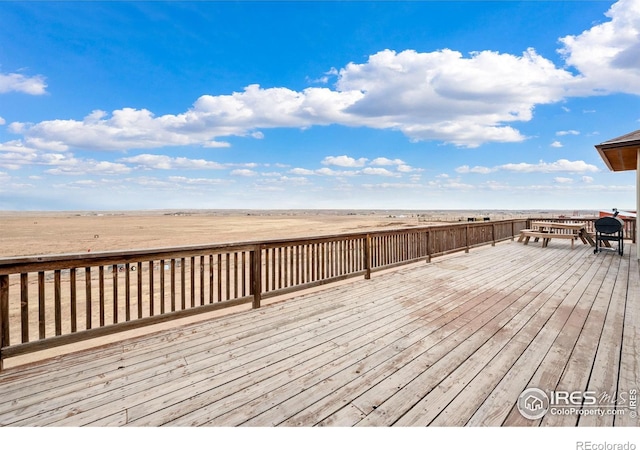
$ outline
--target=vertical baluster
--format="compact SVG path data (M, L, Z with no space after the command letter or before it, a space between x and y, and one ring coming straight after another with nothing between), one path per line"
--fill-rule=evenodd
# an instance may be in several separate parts
M373 247L372 248L372 268L377 267L379 264L380 246L380 236L375 236L371 238Z
M45 274L43 270L38 273L38 301L39 321L38 319L39 327L39 339L43 339L46 337L45 328L46 330L45 303Z
M155 311L154 302L154 260L148 262L149 272L149 315L150 317L154 316Z
M9 317L9 275L0 275L0 348L7 347L11 344L10 336ZM0 352L0 370L2 370L3 366L2 358Z
M226 269L225 273L226 291L226 300L230 300L231 290L231 285L230 287L231 282L230 279L231 275L230 258L230 254L226 252Z
M115 263L112 267L112 271L113 293L113 322L114 324L118 323L118 267Z
M368 234L367 237L365 244L365 251L369 250L369 259L368 261L370 265L367 269L371 269L373 266L374 268L375 260L376 256L375 256L377 244L377 239L376 237L372 237Z
M392 264L399 261L400 256L401 252L400 247L400 235L390 235L390 255L391 257L389 263Z
M343 262L344 267L343 268L343 275L345 274L349 274L350 272L350 246L351 242L348 238L347 240L343 241L343 247L344 251Z
M278 278L277 276L278 282L278 289L282 289L282 278L283 274L282 259L282 247L278 247L277 254L278 252L277 258Z
M381 266L385 266L389 264L389 237L390 236L387 235L383 236L383 260Z
M329 276L329 271L326 266L328 259L326 253L330 243L324 242L323 241L320 245L320 279L324 279L324 278Z
M271 269L272 267L271 274L271 289L276 290L276 272L278 271L278 267L276 265L276 249L272 247L271 252Z
M218 280L217 286L218 302L222 302L222 279L223 281L222 274L222 254L218 254L217 256L218 268L217 272L218 272Z
M238 285L239 281L238 270L238 251L234 252L234 298L238 298L239 296L239 292Z
M170 294L171 312L174 312L176 309L176 275L175 271L176 265L175 260L173 257L170 262Z
M199 267L200 273L200 304L201 306L205 304L205 256L201 254L200 259L200 263Z
M126 262L125 267L125 319L127 322L131 320L131 288L130 281L131 283L130 274L130 264Z
M293 250L294 250L293 257L294 260L295 274L293 277L293 280L297 286L302 283L302 262L301 247L300 245L296 245Z
M312 245L311 243L311 282L316 281L316 271L317 259L316 255L317 251L317 244L313 243Z
M143 300L142 277L142 262L137 262L137 290L138 288L137 296L137 300L138 318L142 318L143 314L142 315L143 309Z
M190 290L190 305L192 308L195 307L195 257L192 256L190 259L190 285L191 283Z
M290 245L289 249L290 255L289 259L290 267L290 285L294 285L295 263L295 247Z
M349 241L348 248L349 246L348 253L348 264L349 270L348 268L349 273L353 273L355 271L354 264L354 245L355 241L351 238Z
M85 267L85 329L88 330L92 328L92 300L91 271L91 267ZM56 335L58 334L56 331Z
M265 248L264 251L264 264L265 268L264 275L264 291L267 292L270 290L269 283L270 275L269 277L270 272L269 263L269 248Z
M186 269L185 265L186 261L185 257L180 259L181 279L181 309L184 310L186 309Z
M209 257L209 302L211 305L214 301L214 288L213 290L214 284L214 259L212 254L210 254Z
M104 266L99 266L99 319L100 327L103 327L105 324L105 294L104 271Z
M28 273L21 273L20 279L21 281L21 336L23 343L29 342L29 315L28 280Z
M359 240L358 238L354 238L351 242L350 246L351 254L350 252L351 262L351 272L355 272L359 270L359 264L358 262L360 253L359 250Z
M284 288L288 287L288 278L289 274L288 265L288 246L284 246L282 250L282 260L281 262L283 274L282 279L283 279L282 286Z
M77 306L76 283L76 268L70 268L70 311L71 315L70 320L71 324L71 332L77 332Z
M247 295L246 292L246 281L247 283L246 276L247 271L246 260L246 251L242 251L242 297L244 297Z
M165 260L161 258L160 263L160 312L161 314L165 314Z
M62 316L61 293L61 270L54 270L54 310L55 332L56 336L62 335Z
M308 244L303 244L301 247L301 253L302 263L301 267L302 271L302 283L304 284L309 281L309 249Z

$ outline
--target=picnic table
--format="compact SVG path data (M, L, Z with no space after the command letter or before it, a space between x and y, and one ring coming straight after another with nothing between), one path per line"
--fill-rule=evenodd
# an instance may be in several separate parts
M586 224L579 222L574 223L541 221L535 221L531 223L532 228L521 230L518 242L524 242L524 246L528 244L529 240L533 237L535 243L542 239L542 247L546 247L552 238L566 239L570 239L572 248L576 239L580 239L585 244L589 244L595 247L595 242L592 237L585 229Z

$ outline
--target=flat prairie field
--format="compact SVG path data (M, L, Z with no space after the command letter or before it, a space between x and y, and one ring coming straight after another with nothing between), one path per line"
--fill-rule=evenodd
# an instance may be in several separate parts
M399 217L381 214L354 215L344 214L264 213L195 213L191 214L150 212L137 212L93 214L81 213L17 213L1 212L0 217L0 257L143 249L232 242L313 236L427 225L429 222L419 222L417 216Z

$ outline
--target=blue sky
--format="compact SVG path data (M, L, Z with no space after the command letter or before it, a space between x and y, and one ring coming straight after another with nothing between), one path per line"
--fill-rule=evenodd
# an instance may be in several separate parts
M640 128L640 0L608 1L483 1L167 2L0 2L0 210L80 210L197 208L518 209L623 209L635 206L635 172L609 172L593 145Z

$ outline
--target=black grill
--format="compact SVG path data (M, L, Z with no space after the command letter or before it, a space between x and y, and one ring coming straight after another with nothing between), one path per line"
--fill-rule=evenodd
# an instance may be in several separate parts
M596 247L593 253L598 253L602 248L601 243L604 243L606 248L611 249L610 241L618 241L618 247L617 251L621 256L623 253L624 224L623 220L617 218L617 210L613 217L604 217L600 218L594 222L594 225L596 233L595 237Z

